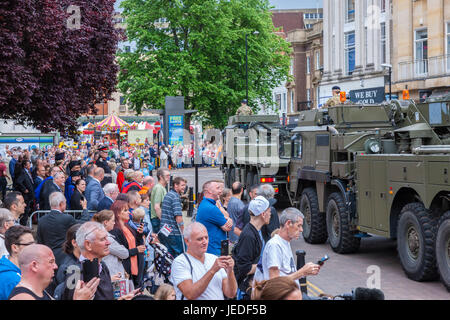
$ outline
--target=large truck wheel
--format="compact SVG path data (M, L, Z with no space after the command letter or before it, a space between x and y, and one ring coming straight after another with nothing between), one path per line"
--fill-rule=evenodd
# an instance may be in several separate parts
M435 249L436 219L433 219L422 203L410 203L403 207L398 225L397 234L397 248L402 267L408 278L417 281L424 281L437 279L438 274L436 264Z
M438 269L440 274L441 280L446 287L449 292L450 290L450 211L447 211L441 218L439 222L437 234L436 239L436 258Z
M326 242L328 236L327 231L325 215L319 212L319 207L317 194L315 189L311 187L304 189L301 196L300 202L299 209L305 217L303 220L303 236L306 242L313 244L321 244Z
M345 202L341 194L336 191L329 196L326 211L326 220L328 236L331 248L336 252L342 254L355 252L359 249L360 243L360 238L354 237L354 234L350 230L350 223L348 215L345 208Z

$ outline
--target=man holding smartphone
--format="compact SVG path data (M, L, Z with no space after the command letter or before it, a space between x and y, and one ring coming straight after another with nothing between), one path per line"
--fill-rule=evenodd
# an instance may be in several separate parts
M268 241L263 252L262 265L264 280L268 280L280 276L287 276L296 281L299 286L298 279L311 275L317 275L320 270L320 266L310 262L297 271L291 247L290 242L299 238L302 231L303 220L304 216L298 209L292 207L284 210L279 218L281 227L278 233L272 239Z

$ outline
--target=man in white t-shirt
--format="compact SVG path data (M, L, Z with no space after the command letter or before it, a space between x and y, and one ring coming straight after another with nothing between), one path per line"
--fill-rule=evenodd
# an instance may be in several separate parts
M304 216L298 209L292 207L284 210L280 217L280 229L278 233L268 241L263 252L262 263L264 279L266 280L281 276L289 276L298 283L298 279L310 275L317 275L320 269L319 265L310 262L306 264L300 269L296 271L296 266L290 243L290 241L298 239L302 231L303 220Z
M184 231L184 236L188 249L186 253L180 255L174 260L171 270L171 281L174 286L177 300L181 300L185 299L192 300L224 300L224 296L231 298L235 297L237 290L237 282L233 271L234 261L231 256L222 256L218 257L212 254L206 253L208 246L208 234L204 225L197 222L193 222L186 227Z

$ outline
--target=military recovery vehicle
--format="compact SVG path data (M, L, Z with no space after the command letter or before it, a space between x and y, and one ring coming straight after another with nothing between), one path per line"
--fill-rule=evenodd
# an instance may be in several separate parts
M225 135L225 160L223 168L227 185L238 179L247 187L255 183L269 182L278 188L279 197L288 198L291 205L298 207L304 213L303 236L308 243L325 243L328 238L331 248L338 253L352 253L358 250L362 238L374 235L397 239L397 248L402 267L409 278L418 281L434 280L440 275L445 286L450 289L450 94L417 104L411 100L395 100L378 105L341 104L332 108L303 111L299 113L297 126L293 129L281 127L277 116L231 116ZM251 159L252 155L264 153L263 146L269 149L271 162L263 161L258 157ZM270 138L261 139L265 132Z
M371 234L397 239L397 249L402 266L407 276L416 281L430 280L438 277L438 271L446 287L450 287L450 100L450 95L440 98L431 98L423 103L416 104L412 100L392 101L377 105L364 105L342 104L332 108L306 111L300 113L298 125L292 132L292 157L290 163L288 193L292 202L305 214L303 236L308 243L323 243L328 239L333 251L340 253L351 253L358 250L362 238Z
M276 193L281 195L281 197L286 197L288 170L288 166L290 162L291 143L289 129L281 126L278 116L274 115L237 115L230 118L227 126L224 131L224 155L222 169L224 173L226 184L229 188L234 181L241 181L247 190L253 185L261 183L268 183L273 185Z

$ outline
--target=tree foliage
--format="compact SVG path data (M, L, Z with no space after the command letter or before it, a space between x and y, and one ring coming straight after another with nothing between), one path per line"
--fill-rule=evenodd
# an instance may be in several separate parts
M267 0L124 0L122 4L127 25L126 32L128 40L136 42L136 51L121 53L118 60L121 68L119 75L119 87L129 105L139 113L145 108L164 108L165 96L184 95L186 108L199 110L199 116L209 124L223 128L229 116L235 114L241 100L246 97L245 41L246 33L248 37L249 105L255 107L258 100L267 105L272 105L272 89L288 77L290 45L275 33ZM157 21L163 18L168 22L161 24ZM259 35L254 35L253 31L258 31Z
M0 93L0 118L11 119L20 124L31 125L45 132L56 130L64 131L75 127L77 118L82 114L95 109L93 105L111 97L117 83L118 66L114 63L120 33L113 27L114 0L0 0ZM80 7L80 28L72 28L68 27L75 12L66 11L70 4Z

